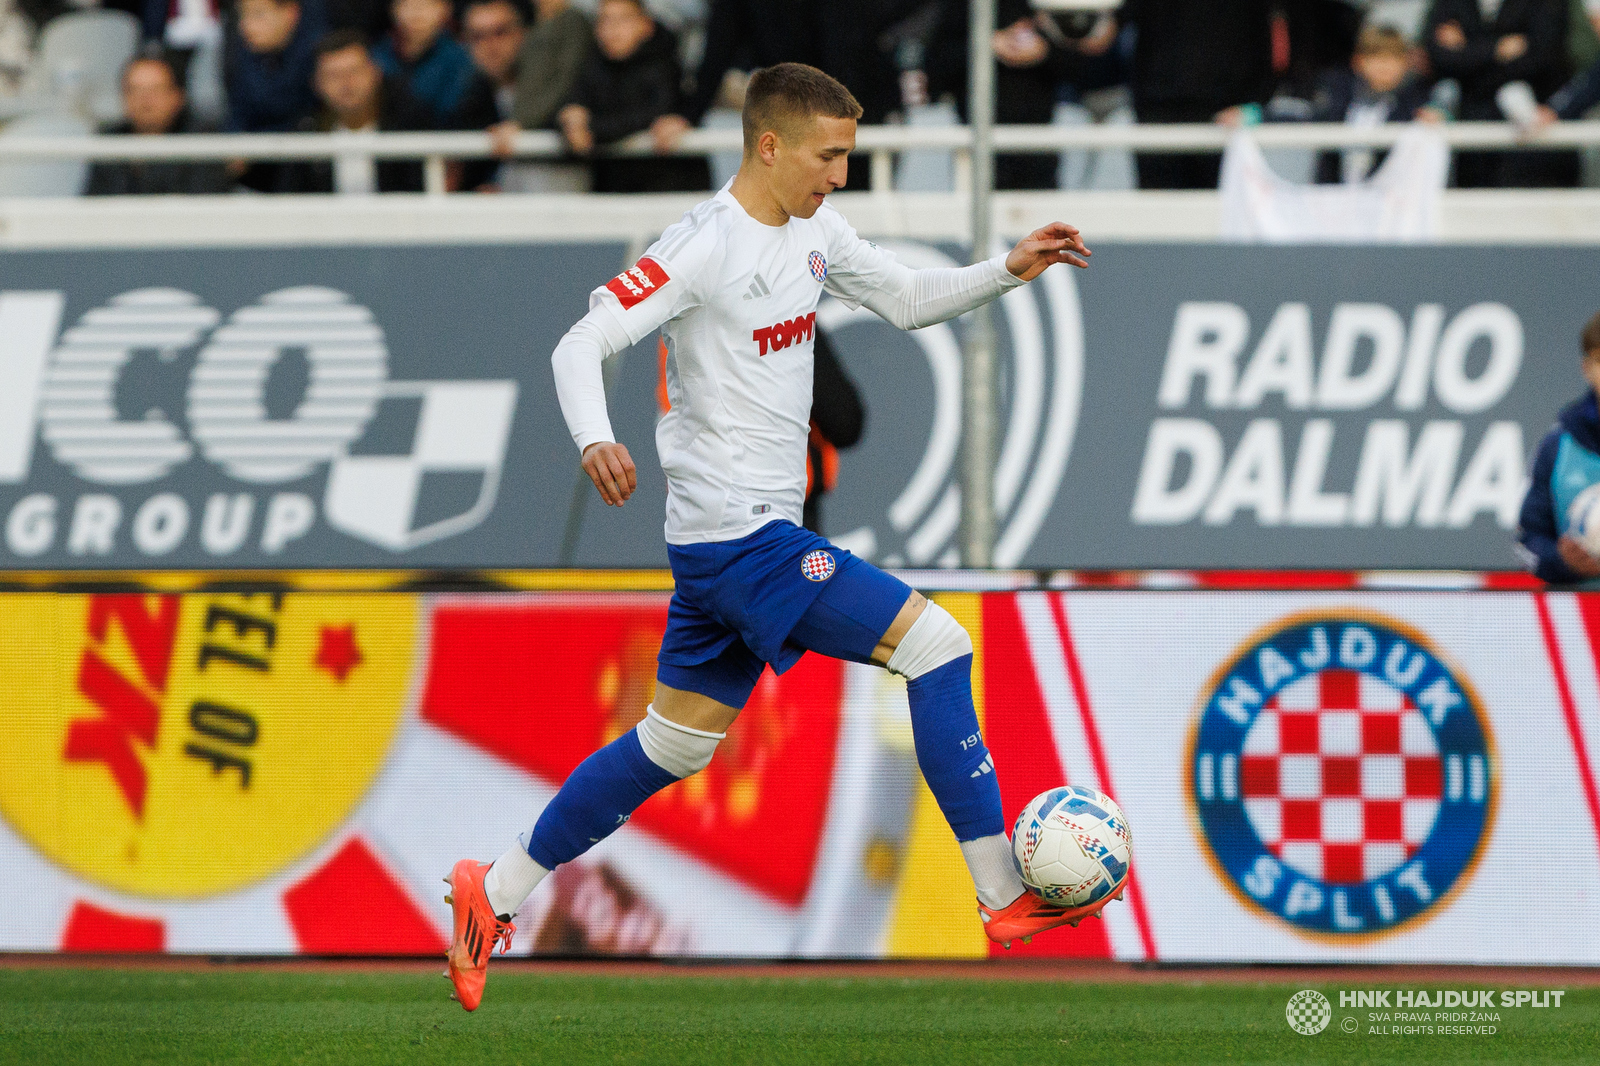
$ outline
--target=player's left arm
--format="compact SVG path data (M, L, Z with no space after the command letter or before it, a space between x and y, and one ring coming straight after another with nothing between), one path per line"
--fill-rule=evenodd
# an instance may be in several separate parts
M894 255L857 236L840 219L841 231L835 245L835 265L829 265L828 290L849 305L864 305L898 328L915 329L949 320L995 299L1010 289L1032 280L1055 262L1086 268L1089 252L1076 228L1063 223L1053 223L1029 234L1007 254L964 267L910 268L899 262Z

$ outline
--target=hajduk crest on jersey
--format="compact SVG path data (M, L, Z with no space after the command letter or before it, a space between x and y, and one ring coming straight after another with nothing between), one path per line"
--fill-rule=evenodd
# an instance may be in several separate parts
M1203 840L1226 885L1250 906L1264 910L1303 932L1352 939L1384 932L1434 911L1445 896L1468 878L1492 826L1496 773L1486 715L1466 675L1405 622L1366 612L1324 610L1283 618L1243 643L1202 690L1189 765L1189 789Z

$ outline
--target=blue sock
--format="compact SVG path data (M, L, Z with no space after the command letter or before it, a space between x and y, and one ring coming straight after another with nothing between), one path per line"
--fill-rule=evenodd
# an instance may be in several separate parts
M679 779L649 759L633 729L589 756L575 769L537 819L527 850L531 858L548 871L587 851L624 824L635 809L653 794Z
M1005 832L1001 798L993 763L979 730L971 689L972 655L965 655L907 682L915 747L921 771L958 841L963 842Z

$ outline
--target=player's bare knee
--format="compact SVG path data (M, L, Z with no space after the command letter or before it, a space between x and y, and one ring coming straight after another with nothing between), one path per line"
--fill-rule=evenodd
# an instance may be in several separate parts
M929 605L929 601L919 592L913 590L902 607L897 617L897 621L901 618L909 615L909 621L913 623L926 609Z
M912 680L973 652L972 642L965 629L940 605L929 602L898 644L887 665L889 670Z
M727 734L696 729L673 722L663 717L651 706L636 727L639 742L647 757L657 765L680 778L686 778L705 768L711 760L718 744Z

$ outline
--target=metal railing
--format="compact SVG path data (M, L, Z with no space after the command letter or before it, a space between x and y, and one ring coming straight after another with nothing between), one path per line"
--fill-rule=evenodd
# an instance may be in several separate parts
M0 136L0 162L60 160L221 161L240 160L313 161L349 157L423 160L426 192L440 196L446 191L446 161L491 156L491 138L484 132L421 132L409 133L199 134L150 136ZM1078 126L1012 125L994 127L992 140L995 151L1047 154L1073 150L1213 152L1222 150L1233 130L1213 124L1138 125L1103 124ZM966 188L971 163L972 133L967 126L860 126L856 150L871 156L871 190L892 191L894 155L915 149L953 152L957 189ZM1600 121L1560 122L1530 137L1506 122L1467 122L1443 124L1437 128L1451 148L1494 150L1600 147ZM1409 127L1403 123L1366 128L1338 124L1286 123L1256 126L1250 131L1263 148L1319 149L1392 146ZM741 151L743 135L736 129L687 131L671 154L692 156ZM514 138L514 158L533 160L572 160L560 136L550 131L524 131ZM656 154L648 136L640 133L606 149L607 156L648 157Z

